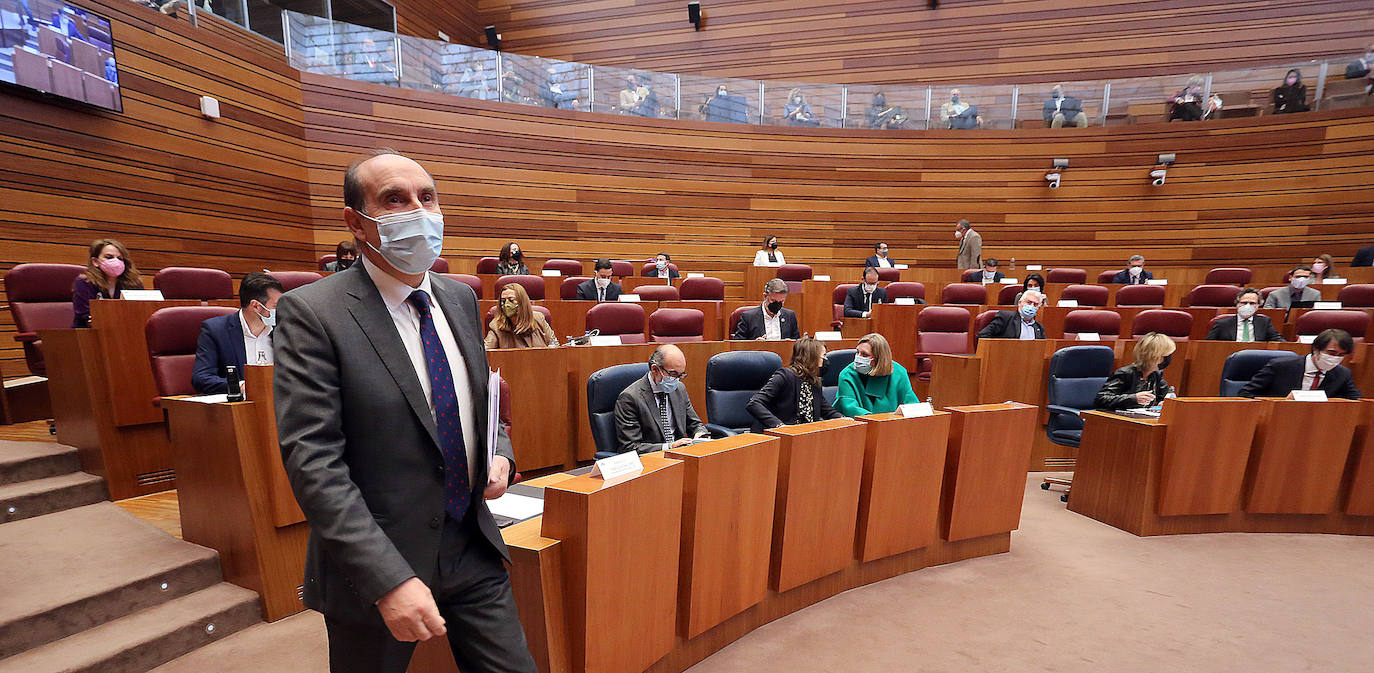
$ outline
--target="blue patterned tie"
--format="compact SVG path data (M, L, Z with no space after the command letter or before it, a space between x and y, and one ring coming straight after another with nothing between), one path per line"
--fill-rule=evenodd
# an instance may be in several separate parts
M431 386L431 395L439 441L439 447L445 463L445 511L456 520L462 520L471 500L467 461L460 417L450 364L435 327L430 307L429 297L421 290L416 290L407 298L418 310L420 318L420 334Z

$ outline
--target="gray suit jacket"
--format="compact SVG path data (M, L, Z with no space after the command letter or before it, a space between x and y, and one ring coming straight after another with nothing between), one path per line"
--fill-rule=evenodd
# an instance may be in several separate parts
M957 268L965 270L982 268L981 250L982 246L981 235L975 230L969 229L961 240L957 260Z
M1280 289L1272 291L1268 296L1264 304L1264 308L1279 308L1286 309L1291 308L1291 288L1285 287ZM1321 300L1321 294L1320 290L1309 286L1302 291L1301 297L1301 301L1317 301Z
M641 454L661 450L666 440L659 425L659 409L647 374L629 386L618 396L614 409L617 434L617 444L621 452L635 451ZM697 415L684 388L680 386L668 396L672 423L676 439L687 437L705 437L710 434Z
M444 462L439 449L434 418L416 373L378 290L361 263L281 296L274 336L274 389L279 439L287 475L311 529L305 568L304 603L335 620L382 625L375 601L412 576L434 587L444 518ZM477 299L468 285L430 273L434 298L448 319L467 368L477 419L476 437L485 438L488 363L477 321ZM477 455L471 513L488 544L507 555L499 531L481 495L489 470L485 446L466 447ZM497 453L514 461L508 436L499 428Z

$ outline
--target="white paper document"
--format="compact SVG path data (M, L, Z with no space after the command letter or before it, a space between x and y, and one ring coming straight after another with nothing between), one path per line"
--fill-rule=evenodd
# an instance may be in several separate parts
M507 492L498 498L486 501L487 506L494 516L503 517L516 520L525 520L542 514L544 504L542 499Z
M120 299L140 301L160 301L164 300L164 296L160 290L131 290L121 290Z
M496 371L490 372L488 384L488 418L486 443L487 449L487 465L490 466L494 461L498 439L500 424L499 410L500 406L500 372L499 367Z
M182 401L203 403L205 404L228 403L227 394L221 393L223 394L214 394L182 398Z

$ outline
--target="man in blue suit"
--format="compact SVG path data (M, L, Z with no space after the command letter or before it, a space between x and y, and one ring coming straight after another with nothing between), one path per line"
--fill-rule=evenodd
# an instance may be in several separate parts
M1152 273L1144 269L1145 259L1142 255L1137 254L1131 256L1128 260L1128 267L1114 275L1112 282L1116 284L1144 284L1149 280L1154 278Z
M875 254L868 257L865 261L865 267L886 268L895 267L896 262L889 257L889 246L884 242L879 242L875 244Z
M233 313L208 319L202 322L192 376L193 387L198 394L213 394L227 392L226 366L234 366L241 372L246 364L273 364L271 333L275 323L275 307L283 289L282 283L268 273L253 272L246 275L240 285L239 293L241 310Z

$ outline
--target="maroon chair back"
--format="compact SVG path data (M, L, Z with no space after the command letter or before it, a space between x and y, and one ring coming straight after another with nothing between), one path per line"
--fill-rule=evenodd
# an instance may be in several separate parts
M578 286L582 283L592 278L581 276L573 276L564 279L560 285L560 299L565 300L576 300Z
M1186 296L1183 301L1185 307L1233 307L1239 290L1235 285L1205 284L1194 287Z
M961 307L947 306L934 306L923 309L917 316L917 353L933 353L966 354L971 352L970 325L970 310ZM930 380L931 364L929 358L921 357L917 361L918 379L925 381Z
M1341 289L1338 294L1337 299L1346 307L1374 307L1374 284L1351 284Z
M542 277L533 275L508 275L499 277L496 283L496 297L499 298L499 293L507 284L514 283L521 285L526 291L532 301L540 301L545 299L545 282Z
M732 337L735 333L742 314L756 307L754 306L742 306L733 310L728 320L728 328L727 339Z
M496 312L499 306L492 306L487 312L483 324L483 333L490 331L490 325L496 316ZM546 321L552 326L552 317L550 309L544 306L538 305L532 305L533 310L543 315Z
M1064 324L1065 339L1070 334L1076 334L1084 332L1097 332L1102 340L1114 340L1118 338L1121 328L1121 317L1116 311L1087 309L1089 310L1071 310L1065 315Z
M960 278L960 282L970 283L977 282L981 282L982 269L972 269L964 271Z
M154 278L154 288L160 291L165 299L213 300L220 299L231 299L235 296L232 279L229 273L218 269L183 267L167 267L158 272Z
M687 278L683 280L679 289L682 300L697 300L724 301L724 283L721 279L709 277L696 277L694 278Z
M1327 329L1341 329L1351 334L1356 343L1364 343L1371 319L1368 312L1357 310L1310 310L1297 317L1296 325L1296 332L1297 336L1315 335Z
M482 279L477 276L468 274L457 274L447 273L442 275L450 279L467 284L472 289L479 300L483 298L483 284Z
M649 322L652 341L656 343L669 343L702 341L704 330L704 313L698 309L676 308L663 308L655 311L650 315Z
M337 256L333 253L329 253L321 256L318 260L318 268L321 272L325 270L326 265L337 260Z
M1275 286L1269 287L1261 288L1260 292L1262 301L1267 299L1270 294L1275 291L1286 289L1286 286Z
M5 274L3 281L17 333L16 340L22 343L27 366L32 375L46 376L46 368L42 353L42 343L37 334L37 330L71 328L74 318L72 299L74 283L85 271L85 267L71 264L28 263L15 266Z
M641 276L647 277L650 271L655 270L656 266L656 262L650 261L641 266ZM674 263L670 262L668 266L671 271L680 271L678 266Z
M634 276L634 268L633 263L626 261L612 261L612 275L623 278Z
M878 267L877 271L880 281L887 282L896 282L900 281L900 270L895 268L887 267Z
M1087 272L1085 269L1069 268L1055 268L1048 271L1045 277L1047 283L1077 283L1081 284L1087 282Z
M848 283L835 286L832 290L832 304L837 305L843 305L845 301L846 295L850 289L858 286L858 283Z
M549 259L542 265L542 270L558 270L562 276L580 276L583 272L582 263L576 260L570 259Z
M999 291L997 301L999 305L1011 305L1016 303L1016 296L1024 290L1023 286L1019 285L1009 285L1002 287Z
M1067 286L1061 293L1060 298L1065 299L1076 300L1080 306L1090 306L1103 307L1107 305L1110 293L1107 287L1095 285L1076 284Z
M281 283L285 292L321 279L322 275L316 272L302 271L277 271L269 274Z
M776 277L786 282L789 289L789 293L798 293L802 291L802 281L813 279L813 270L811 266L803 264L783 264L777 268Z
M893 282L886 286L886 293L889 301L894 301L898 298L917 298L925 301L926 291L924 283L914 282Z
M439 257L435 261L431 266L429 270L436 273L445 274L450 272L450 267L448 262L445 258Z
M1194 317L1189 312L1176 310L1152 309L1139 312L1133 319L1131 329L1132 336L1137 337L1153 332L1158 332L1166 335L1177 341L1187 341L1191 332Z
M1111 283L1114 279L1116 274L1120 272L1120 270L1107 270L1099 273L1097 283L1101 284L1104 283Z
M1248 285L1251 281L1253 274L1251 269L1239 267L1223 267L1211 269L1206 275L1204 279L1204 284L1226 284L1242 286Z
M634 292L640 296L641 300L648 301L679 301L681 298L678 288L670 285L643 285L635 288Z
M941 304L970 305L980 305L986 302L986 290L982 284L974 283L952 283L945 286L941 292Z
M236 312L234 308L210 306L182 306L162 308L153 313L145 324L145 336L154 378L160 397L194 394L191 378L201 324L207 319Z
M497 257L482 257L477 261L476 270L476 274L496 274L500 259Z
M976 340L976 335L991 322L998 312L998 310L995 309L982 312L975 317L973 331Z
M646 343L645 332L645 313L643 307L637 303L600 303L588 310L586 314L586 327L589 331L595 329L602 335L619 335L624 344Z
M1116 297L1116 306L1121 307L1157 306L1162 307L1166 299L1167 291L1165 286L1151 285L1127 285L1119 288Z

